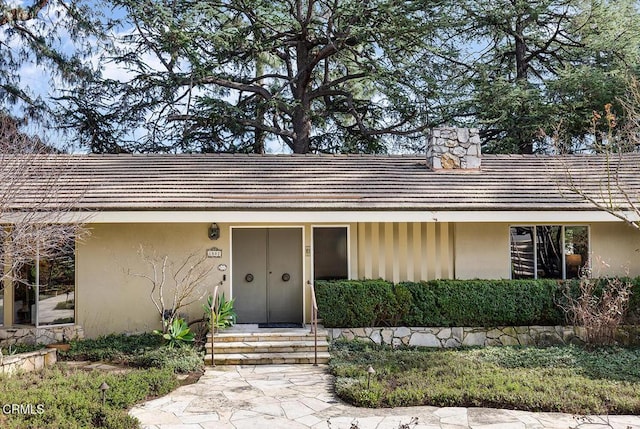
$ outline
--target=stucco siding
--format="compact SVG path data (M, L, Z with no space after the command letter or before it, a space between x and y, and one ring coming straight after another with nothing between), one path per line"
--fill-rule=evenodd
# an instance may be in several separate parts
M505 223L456 223L455 228L455 265L456 279L506 279L510 278L509 267L509 225Z
M141 224L93 224L91 237L77 246L77 294L76 301L77 323L83 326L87 338L114 332L141 332L160 328L160 317L149 296L151 285L148 280L131 274L152 274L150 267L138 254L141 245L148 254L168 255L172 261L182 261L189 253L201 257L211 247L222 249L222 258L207 258L203 264L214 267L203 286L208 294L222 280L221 290L229 297L233 297L231 250L232 228L269 227L297 227L303 229L303 292L304 320L309 322L310 296L307 281L312 278L312 228L320 226L345 226L349 228L349 271L351 279L380 278L396 282L450 278L467 279L480 278L493 279L510 278L509 223L472 223L363 222L359 223L325 224L235 224L219 223L220 239L209 241L207 230L210 224L203 223ZM640 233L622 223L594 223L590 225L591 251L595 274L640 275ZM201 318L201 301L191 305L186 312L190 320ZM172 297L170 288L165 295L169 307ZM229 269L223 272L216 268L224 263Z
M131 274L152 275L152 270L138 253L141 245L147 254L167 255L176 263L183 261L186 256L193 253L198 259L209 248L228 240L228 228L221 228L221 238L215 242L207 238L207 224L96 224L91 227L92 235L77 247L77 323L83 326L87 337L93 337L113 332L133 332L150 331L161 327L160 316L150 299L151 283L147 280ZM214 268L203 285L203 292L210 292L221 279L223 274ZM222 259L210 258L205 260L204 266L216 266L221 263L229 264L227 245ZM187 312L190 319L199 318L202 314L201 301L191 305ZM173 288L165 291L166 306L171 307ZM228 277L222 290L228 293Z
M591 225L591 258L592 270L594 275L623 275L640 276L640 231L622 222L617 223L595 223Z

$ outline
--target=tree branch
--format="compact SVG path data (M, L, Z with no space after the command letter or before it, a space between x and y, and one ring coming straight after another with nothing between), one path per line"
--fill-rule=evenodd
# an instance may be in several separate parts
M16 7L12 9L5 11L0 17L0 25L4 25L9 24L20 21L22 22L31 20L35 19L42 9L48 6L49 0L38 0L31 6L27 8L20 7Z

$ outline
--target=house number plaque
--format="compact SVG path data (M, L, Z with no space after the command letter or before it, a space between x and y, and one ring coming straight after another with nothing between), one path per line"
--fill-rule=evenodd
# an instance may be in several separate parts
M216 248L218 247L214 247L212 248L207 250L207 257L210 258L222 258L222 249Z

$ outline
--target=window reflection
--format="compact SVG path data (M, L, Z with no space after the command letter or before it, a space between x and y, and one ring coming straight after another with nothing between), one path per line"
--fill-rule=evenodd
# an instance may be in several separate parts
M75 293L75 259L73 238L62 245L58 254L40 259L36 268L36 262L22 266L13 278L14 297L13 304L13 323L17 325L53 325L74 323Z
M562 266L562 227L558 226L536 226L537 243L537 278L551 278L560 279L563 277Z
M552 278L556 279L569 278L577 278L587 273L589 258L589 249L588 226L581 226L539 225L541 226L515 226L510 228L511 270L511 278L515 279L536 278Z
M570 227L565 227L565 240L566 278L571 279L578 278L587 273L589 257L588 234L588 228L585 226L572 226Z
M313 234L314 258L313 260L314 280L327 280L348 279L348 273L347 236L347 227L313 227Z
M533 227L511 227L511 273L513 279L522 279L535 277L534 266L534 252Z

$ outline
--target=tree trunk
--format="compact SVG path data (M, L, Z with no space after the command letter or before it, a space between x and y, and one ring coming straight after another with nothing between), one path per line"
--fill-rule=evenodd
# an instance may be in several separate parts
M310 152L310 138L311 130L310 107L308 100L304 100L295 107L293 118L293 125L294 137L292 151L297 154L304 154Z
M529 64L526 58L527 52L527 48L524 36L525 24L518 18L515 29L515 45L516 85L521 86L525 91L528 85L528 72ZM533 154L533 137L525 127L516 132L519 144L519 149L522 154ZM518 114L519 118L527 118L530 112L529 106L524 103L520 106Z
M293 152L297 154L304 154L310 152L310 136L312 127L311 120L311 102L308 96L312 67L313 58L306 40L306 29L303 28L302 34L304 38L296 44L296 65L299 72L295 83L293 86L293 95L296 102L293 114L292 123L294 134L292 148Z

